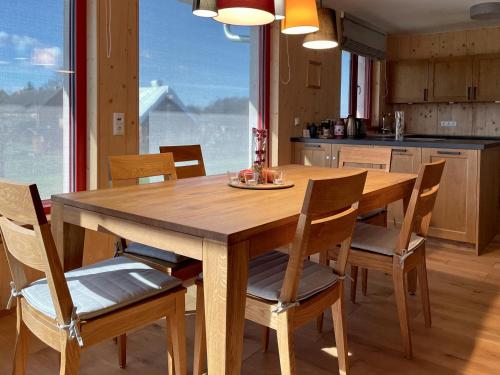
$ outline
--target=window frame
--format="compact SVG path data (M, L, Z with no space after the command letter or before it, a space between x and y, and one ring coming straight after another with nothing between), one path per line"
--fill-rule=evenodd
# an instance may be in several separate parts
M70 192L86 190L87 186L87 5L85 0L69 0L70 11L69 13L71 18L70 23L70 39L69 43L70 65L68 68L74 72L69 84L70 96L70 125L70 186ZM52 202L48 199L42 202L46 214L50 214Z
M357 111L357 91L359 86L358 77L359 55L358 55L348 51L351 55L350 64L350 76L349 109L349 115L352 115L356 117ZM366 117L362 118L369 126L371 123L372 112L371 103L371 99L372 87L371 83L373 62L371 58L366 57L365 72L365 102L364 110Z

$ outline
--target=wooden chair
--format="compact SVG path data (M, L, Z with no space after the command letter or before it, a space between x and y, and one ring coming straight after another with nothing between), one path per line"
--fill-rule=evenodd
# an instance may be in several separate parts
M169 368L175 367L176 374L186 374L186 357L184 323L184 302L186 290L181 281L140 263L122 257L112 259L64 273L36 185L20 185L1 181L0 186L0 229L12 277L12 295L17 301L17 333L13 374L20 375L25 373L30 332L52 348L61 353L60 374L78 374L81 350L166 317L171 344L168 351ZM29 284L24 271L25 266L44 272L46 278Z
M375 147L371 148L365 147L341 147L339 158L339 168L350 166L371 169L380 169L386 172L390 172L392 155L392 148ZM387 208L381 208L359 216L357 220L366 223L387 227ZM351 276L352 280L351 287L351 300L355 303L357 290L358 270L356 267L351 267ZM362 269L362 292L365 297L367 293L368 273L368 269ZM320 331L321 329L321 324L318 324Z
M440 160L439 162L421 165L418 177L413 190L405 215L401 230L385 228L368 224L358 223L353 236L349 261L350 265L381 271L392 275L405 354L407 358L412 358L412 349L407 300L407 281L405 277L407 273L416 269L419 283L426 328L431 326L431 317L426 267L425 243L436 198L445 162ZM337 256L338 250L330 250L330 256Z
M176 180L178 176L177 171L172 153L162 153L158 154L110 156L109 160L110 174L112 186L119 186L125 184L138 183L138 179L150 177L163 176L163 180ZM181 256L172 252L159 249L135 242L126 243L125 239L119 239L117 246L117 254L126 256L131 259L145 263L151 267L180 279L184 282L194 280L202 271L202 264L200 261ZM126 367L126 335L122 335L119 339L119 355L120 367ZM185 170L182 170L182 175L185 175Z
M181 179L195 177L206 176L206 174L202 152L200 145L183 145L181 146L160 146L160 153L171 153L174 159L177 177L177 178ZM196 164L184 164L190 162L196 162Z
M282 374L296 374L293 330L314 319L327 308L332 308L340 374L349 374L349 370L343 302L343 283L352 234L356 219L358 202L362 194L367 173L357 171L346 177L323 180L310 180L308 186L291 249L290 256L276 251L254 258L250 263L245 318L277 331L281 370ZM198 296L195 335L194 375L200 374L204 366L204 354L206 350L203 299L203 290L201 285L196 292ZM308 261L307 257L318 252L323 253L336 244L341 244L337 262L334 269Z

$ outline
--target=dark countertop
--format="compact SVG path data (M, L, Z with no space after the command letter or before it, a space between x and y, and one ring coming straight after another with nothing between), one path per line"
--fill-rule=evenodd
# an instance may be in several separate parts
M402 141L396 141L391 137L387 137L374 135L359 139L331 139L311 138L295 137L291 138L291 142L315 143L338 144L369 145L399 147L439 148L454 149L460 149L481 150L500 147L500 138L476 137L467 137L445 136L435 135L431 136L427 135L409 135Z

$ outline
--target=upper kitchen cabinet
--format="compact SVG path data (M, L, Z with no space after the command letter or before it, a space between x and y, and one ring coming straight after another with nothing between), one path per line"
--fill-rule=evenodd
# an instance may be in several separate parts
M429 75L429 60L403 60L399 61L388 62L388 85L389 95L388 99L390 103L419 103L428 101Z
M475 101L496 101L500 100L500 55L486 55L482 56L477 56L474 60L473 75L474 79L473 97Z
M434 102L465 102L473 100L473 59L468 57L460 58L453 58L437 59L432 61L431 66L431 83L429 101Z

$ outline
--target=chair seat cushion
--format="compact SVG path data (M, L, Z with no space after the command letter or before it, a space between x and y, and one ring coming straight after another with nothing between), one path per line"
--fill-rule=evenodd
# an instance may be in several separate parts
M277 251L262 255L250 261L249 278L247 290L247 294L270 301L278 301L285 276L286 269L288 264L289 256ZM338 276L334 274L332 268L308 261L304 261L304 266L299 285L298 296L299 301L309 298L335 284L338 280Z
M188 259L187 257L177 254L173 252L162 250L157 248L134 242L130 242L124 252L129 253L134 255L145 256L167 262L172 263L180 263Z
M387 228L369 224L357 223L353 234L351 247L355 249L368 251L389 256L393 256L395 251L396 245L400 232L398 229ZM425 239L413 233L410 240L408 251L411 251L418 247Z
M379 215L383 214L388 210L385 208L380 208L358 216L357 219L358 221L362 221L367 220Z
M102 315L174 288L182 284L181 280L154 269L142 263L131 260L125 257L119 257L101 262L65 273L69 289L78 318L82 320L89 319ZM56 319L56 314L46 279L41 279L31 284L22 290L22 295L31 306L51 318Z

